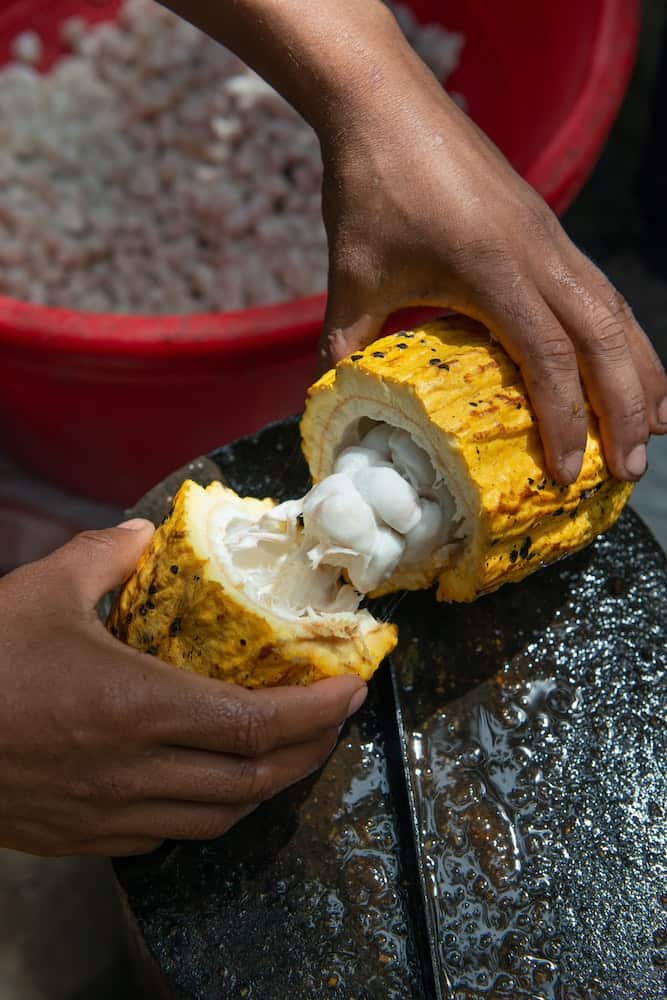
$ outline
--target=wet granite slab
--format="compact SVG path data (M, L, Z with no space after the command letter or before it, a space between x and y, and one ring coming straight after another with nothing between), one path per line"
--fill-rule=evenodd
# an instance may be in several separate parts
M550 1000L656 1000L665 996L667 959L667 569L664 555L633 511L626 511L618 525L585 552L468 606L438 606L431 594L411 595L379 605L400 625L398 650L372 683L368 703L346 729L323 772L268 803L221 840L207 844L169 844L150 857L115 861L116 873L149 950L177 997L212 998L424 998ZM197 469L204 479L215 470L239 492L284 497L301 493L307 482L295 421L287 421L219 451ZM160 490L151 496L151 514L161 512ZM176 485L172 480L161 493L165 508Z

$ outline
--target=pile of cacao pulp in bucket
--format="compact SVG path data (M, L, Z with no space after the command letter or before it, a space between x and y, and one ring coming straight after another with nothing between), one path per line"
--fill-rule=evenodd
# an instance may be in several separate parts
M38 33L25 32L14 41L14 61L0 71L0 294L36 303L97 312L163 314L227 311L321 292L326 286L327 263L326 240L320 212L321 165L317 138L297 113L232 53L151 0L126 0L117 21L88 29L80 18L63 21L62 40L70 51L46 77L35 72L42 46ZM407 38L443 81L457 65L463 39L435 25L420 26L406 7L394 7Z

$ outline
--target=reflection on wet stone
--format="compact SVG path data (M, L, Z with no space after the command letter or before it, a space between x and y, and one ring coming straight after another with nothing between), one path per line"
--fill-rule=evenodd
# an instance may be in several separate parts
M667 882L667 831L660 818L667 791L667 776L661 765L667 750L667 730L658 723L665 715L667 652L667 594L665 562L636 518L626 513L620 525L585 553L467 607L441 607L412 595L396 611L402 639L392 665L405 732L405 752L417 810L416 819L442 994L460 1000L511 997L515 1000L657 1000L666 994L662 964L667 963L667 931L654 929L662 918L655 896ZM413 664L409 688L403 687L403 655ZM641 571L625 578L628 551Z

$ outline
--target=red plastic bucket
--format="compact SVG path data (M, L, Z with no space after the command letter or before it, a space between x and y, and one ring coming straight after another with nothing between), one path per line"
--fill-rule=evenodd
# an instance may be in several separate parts
M159 318L97 315L45 308L0 297L0 447L48 479L84 494L117 503L131 502L167 472L197 454L299 410L315 369L315 348L324 306L324 295L285 304L209 316ZM462 65L450 85L465 95L470 113L557 212L565 210L594 165L621 102L631 74L638 34L638 0L571 0L537 4L532 0L470 0L446 5L445 14L437 0L412 0L411 6L422 20L438 21L466 36ZM14 0L0 14L0 61L8 59L12 37L25 28L37 29L45 42L44 70L58 57L57 30L62 18L78 13L92 21L115 14L118 0L100 6L69 0Z

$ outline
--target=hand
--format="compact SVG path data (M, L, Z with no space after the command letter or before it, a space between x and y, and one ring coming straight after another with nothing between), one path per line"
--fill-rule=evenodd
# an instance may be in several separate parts
M604 450L610 470L620 479L637 480L645 470L647 435L667 432L667 380L659 359L623 298L596 267L573 245L546 204L512 169L502 155L441 90L434 78L410 55L396 50L379 91L365 90L359 99L346 105L344 119L334 119L321 132L325 169L324 210L330 245L329 301L321 350L326 367L377 338L387 317L400 308L418 305L444 306L484 322L519 366L537 416L550 472L561 483L571 483L578 476L587 435L582 383L600 423Z
M129 575L151 536L152 525L141 520L105 531L82 533L47 559L19 569L0 581L0 606L4 623L0 647L0 845L41 855L91 854L116 855L151 851L165 838L210 838L220 836L261 802L320 767L333 749L341 723L362 704L367 689L357 677L341 677L305 687L251 691L182 671L122 645L105 631L94 610L100 598Z
M326 366L377 338L387 317L400 308L419 305L443 306L483 321L519 366L536 413L550 473L561 483L572 483L580 471L587 425L582 383L600 422L604 452L611 471L619 478L636 480L645 472L647 435L667 432L667 378L654 350L619 293L573 245L541 198L520 179L497 149L443 92L439 83L407 44L387 7L378 0L323 0L305 5L301 0L241 0L233 4L211 4L201 0L165 0L167 5L226 44L275 86L315 128L321 143L325 170L323 206L330 250L329 298L321 354Z

